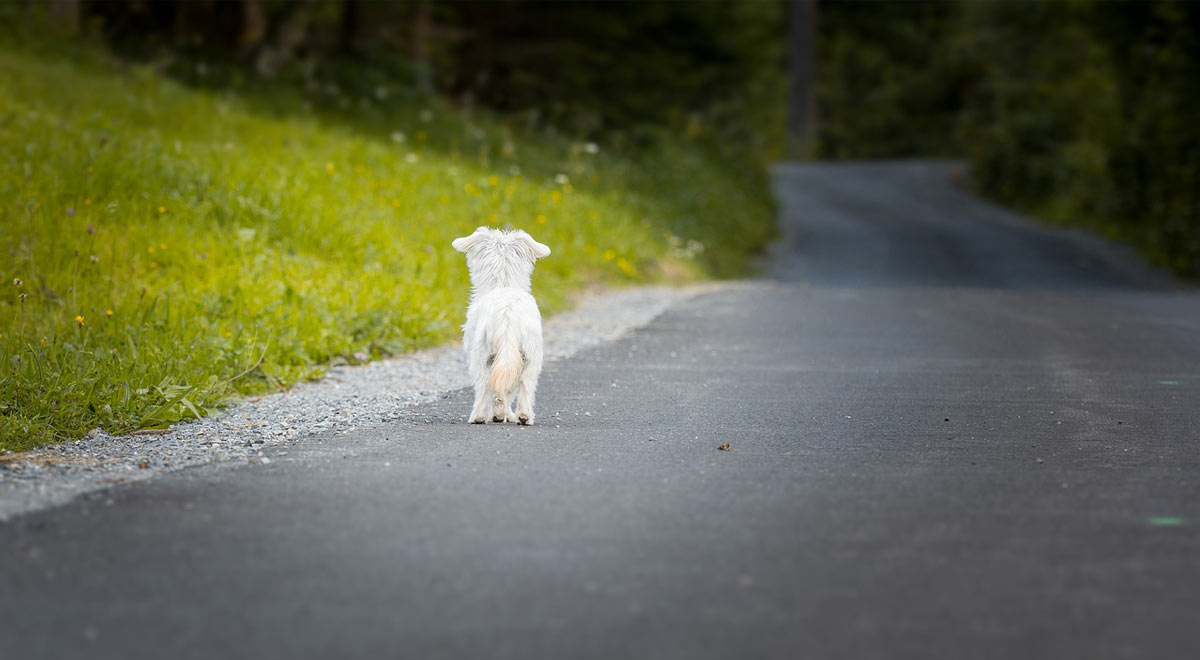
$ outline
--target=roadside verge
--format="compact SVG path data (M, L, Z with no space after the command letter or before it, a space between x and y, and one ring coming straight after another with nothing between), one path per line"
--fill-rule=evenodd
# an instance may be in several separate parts
M458 344L449 344L358 367L337 367L320 381L302 384L288 391L250 399L212 417L177 425L163 433L112 436L98 430L77 441L0 457L0 519L59 505L87 492L143 480L192 466L220 462L260 464L270 462L270 456L286 450L288 443L319 433L345 433L362 426L395 420L407 409L470 385L465 361ZM701 284L681 288L657 286L595 292L582 295L574 309L545 320L546 362L567 358L587 348L619 338L631 330L647 324L673 304L723 285Z

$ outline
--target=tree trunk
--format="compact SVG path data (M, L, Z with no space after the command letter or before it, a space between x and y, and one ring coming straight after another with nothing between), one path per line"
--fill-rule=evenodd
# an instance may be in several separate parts
M294 60L297 50L307 41L312 7L307 3L295 3L285 6L281 16L274 18L275 24L269 24L270 36L260 47L255 58L255 70L263 79L271 79L277 76L283 68Z
M81 0L47 0L47 6L49 14L57 25L71 32L78 32L81 22Z
M242 0L242 29L239 38L239 50L243 57L248 57L257 50L266 37L268 28L266 15L261 0Z
M339 50L348 53L358 52L363 40L363 31L366 24L364 13L365 9L364 0L343 0L342 4L341 25L341 32L339 42Z
M432 42L432 16L430 0L416 0L412 20L412 59L414 70L416 87L422 92L429 93L433 91Z
M817 116L815 98L815 57L818 15L818 0L789 0L789 65L791 72L788 121L789 153L791 157L807 157L812 155L817 134Z

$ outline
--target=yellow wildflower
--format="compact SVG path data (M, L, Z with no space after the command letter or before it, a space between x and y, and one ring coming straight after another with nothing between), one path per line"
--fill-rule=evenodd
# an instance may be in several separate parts
M603 256L604 260L609 261L613 260L616 256L615 250L608 249L604 251Z
M84 200L85 205L91 205L92 202L90 198L88 198Z
M80 326L82 327L84 324L84 317L78 314L75 318L75 322Z
M489 176L487 180L489 185L494 187L499 184L499 177L493 174Z
M622 257L617 262L618 267L628 276L632 277L636 275L636 271L630 263L626 259Z
M111 317L114 313L112 309L106 309L105 311L105 315Z
M153 254L155 251L155 246L150 244L147 248L148 253Z
M539 215L541 214L537 215L535 220L539 224L544 224L548 221L545 215Z
M167 210L165 206L159 206L157 210L161 214L165 213L166 211Z
M325 169L328 174L333 174L335 170L335 167L333 163L329 162L327 162L325 166Z

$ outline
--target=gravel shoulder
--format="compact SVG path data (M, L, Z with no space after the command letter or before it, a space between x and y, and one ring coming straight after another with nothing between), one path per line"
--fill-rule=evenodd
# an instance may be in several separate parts
M138 481L192 466L219 462L266 463L289 443L319 433L345 433L366 425L396 420L410 408L471 385L460 345L454 343L356 367L335 367L324 378L283 392L243 401L210 418L179 424L164 433L112 436L98 429L78 441L0 457L0 520L68 502L82 493ZM593 346L619 338L632 329L646 325L673 304L723 285L701 284L682 288L655 286L583 294L574 309L545 320L546 362L564 359Z

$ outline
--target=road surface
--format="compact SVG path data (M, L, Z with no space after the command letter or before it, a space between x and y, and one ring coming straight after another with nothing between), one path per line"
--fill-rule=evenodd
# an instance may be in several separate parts
M1200 298L1093 238L1042 229L951 188L949 164L784 165L775 172L785 237L772 256L769 279L736 285L683 303L624 339L548 367L540 391L538 427L467 426L468 391L417 409L398 424L299 441L267 465L191 469L12 520L0 527L0 658L1194 658L1200 640Z

